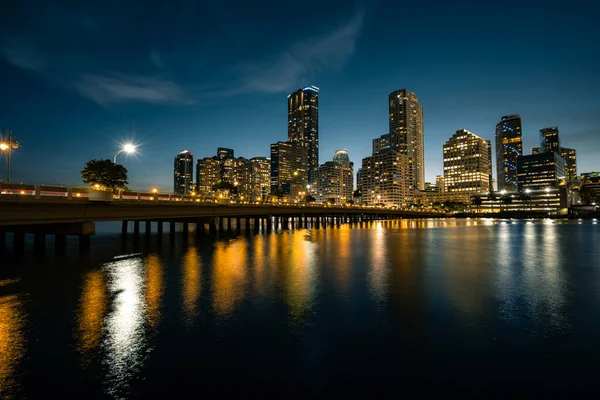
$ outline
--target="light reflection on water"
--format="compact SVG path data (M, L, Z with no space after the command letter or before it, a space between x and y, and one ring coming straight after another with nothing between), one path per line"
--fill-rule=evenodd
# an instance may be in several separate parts
M183 363L191 368L211 368L230 347L244 340L246 331L256 331L250 345L262 358L273 359L274 375L285 368L275 363L291 348L279 347L270 354L271 340L292 347L296 336L310 339L302 349L310 349L314 364L324 357L337 366L332 348L351 360L353 348L338 348L337 340L326 340L328 334L362 347L347 338L363 327L370 338L392 352L396 343L386 343L388 336L398 338L398 342L417 343L423 336L437 337L426 346L444 343L448 330L469 345L483 347L486 338L507 335L522 348L539 345L538 352L555 351L549 344L573 334L576 325L572 309L600 299L600 274L596 224L564 224L548 221L440 220L399 220L323 229L305 229L216 240L176 239L165 253L154 245L132 256L123 256L80 273L71 332L76 362L85 380L101 379L107 395L118 398L132 397L152 366ZM24 299L37 288L19 289L21 280L0 280L0 399L22 390L19 381L27 358L30 317ZM576 281L573 277L584 270L569 263L569 251L584 255L590 275ZM573 293L579 294L581 285L590 282L583 300L576 307ZM323 370L322 365L308 364L302 370ZM217 347L215 359L206 353L206 347ZM169 335L169 341L154 341L161 333ZM419 357L431 350L414 346ZM88 375L92 365L101 378ZM432 352L443 358L445 347ZM375 362L385 355L369 353ZM402 328L397 331L382 331L396 325ZM170 345L179 359L171 359ZM70 272L60 270L57 280ZM69 302L64 303L65 312L71 312ZM560 354L555 359L566 359L570 355ZM187 336L198 335L182 345ZM214 341L207 344L208 331ZM178 351L178 345L191 351ZM587 228L587 235L576 230ZM50 305L37 304L41 310Z
M0 398L5 399L19 398L18 394L21 384L18 371L18 368L25 354L26 348L25 332L27 320L23 311L24 303L21 295L13 295L0 296ZM14 281L4 280L0 280L0 287L13 283Z
M107 392L111 395L118 396L127 391L131 381L141 369L146 353L147 338L144 331L145 308L144 299L145 286L144 271L144 261L140 256L116 261L104 266L108 279L109 294L112 298L111 311L107 314L106 327L106 336L104 342L106 357L104 362L108 369L106 380Z

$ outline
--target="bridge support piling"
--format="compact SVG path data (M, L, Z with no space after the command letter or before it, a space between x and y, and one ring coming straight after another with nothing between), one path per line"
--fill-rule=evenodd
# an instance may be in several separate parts
M66 247L66 235L64 234L56 234L55 237L55 251L59 253L64 251Z
M137 235L139 234L140 230L140 225L139 221L134 221L134 234Z
M163 233L163 221L159 221L161 220L157 221L157 233L160 235L164 234Z
M289 218L288 216L284 216L283 218L282 216L282 230L289 230Z
M122 222L121 230L122 234L127 234L128 226L128 221L125 220L123 221Z
M235 219L236 229L236 233L239 234L241 233L241 218L237 217Z
M233 218L229 217L227 219L227 232L230 233L232 232L232 219Z
M185 235L187 235L189 231L189 224L188 222L184 222L182 223L183 233Z
M317 217L313 217L314 221L314 225L316 229L319 229L320 227L320 218L318 215Z
M147 220L149 221L145 221L145 234L150 234L151 232L151 221Z
M13 235L13 250L15 253L19 253L24 251L25 235L23 232L14 232Z
M170 221L169 224L169 228L170 234L174 234L176 230L176 226L174 221Z
M247 217L245 219L245 231L246 233L250 233L251 228L250 223L250 219L251 218Z
M266 225L267 233L270 233L272 230L272 217L273 216L269 215L266 220Z
M89 250L91 246L91 239L90 235L79 235L79 250L82 252L90 251Z
M261 221L259 217L255 217L254 220L254 224L253 228L254 233L258 233L260 228L260 225Z
M34 247L35 251L43 251L45 247L46 243L46 235L43 233L35 233L34 236Z
M210 217L209 220L209 232L211 235L216 234L216 229L217 231L215 219L214 217Z
M6 232L2 231L0 231L0 252L4 252L6 248Z
M224 217L219 217L218 220L218 228L219 232L223 232L224 230Z

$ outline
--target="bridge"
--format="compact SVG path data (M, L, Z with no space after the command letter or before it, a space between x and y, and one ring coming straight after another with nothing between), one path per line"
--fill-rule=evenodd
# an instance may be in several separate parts
M24 185L1 185L0 190L0 250L5 250L7 234L13 234L13 246L15 251L23 251L26 234L34 234L34 248L42 250L45 246L47 235L55 235L55 249L59 250L66 245L66 235L79 236L80 249L84 250L90 246L90 236L95 235L95 222L106 221L121 221L122 233L126 234L131 227L134 234L140 234L140 224L144 225L144 234L151 234L154 225L155 232L162 234L166 223L173 234L179 225L185 235L192 224L198 234L215 233L219 230L255 232L312 227L325 228L345 223L383 219L444 217L444 213L403 210L361 206L340 206L297 204L261 204L204 202L192 196L138 192L127 192L114 195L104 193L104 198L88 188L72 188Z

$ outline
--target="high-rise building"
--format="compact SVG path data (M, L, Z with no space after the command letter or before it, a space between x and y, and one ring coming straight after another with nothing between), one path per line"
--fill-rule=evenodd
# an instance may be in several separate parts
M555 188L559 186L565 178L565 160L556 152L545 152L537 154L529 155L518 157L517 164L518 190L525 190L527 189L536 190L548 188Z
M444 191L445 193L445 187L444 176L442 175L437 175L436 178L436 185L439 189L439 192L443 193Z
M265 157L255 157L249 160L251 167L251 189L249 195L249 200L253 202L262 202L266 201L270 193L271 186L270 163L270 159Z
M361 182L362 176L362 168L359 168L357 171L356 175L357 191L361 192L362 190Z
M316 186L311 192L315 198L317 203L328 203L343 204L352 199L353 189L353 163L351 162L345 149L336 151L332 162L326 162L320 166L317 173Z
M361 203L370 205L383 204L390 207L404 207L412 203L412 191L409 180L409 165L407 156L392 149L385 149L362 160L362 165L359 185L362 191Z
M205 199L212 199L214 194L212 187L221 181L221 161L216 157L206 157L197 161L196 172L196 191L199 196Z
M536 154L540 154L541 152L541 151L540 147L534 147L530 149L530 154L534 155Z
M517 191L518 186L517 181L517 158L523 154L522 149L522 125L520 116L515 114L502 117L500 122L497 123L495 132L496 152L497 183L498 191Z
M177 155L174 160L174 193L184 195L188 195L194 190L193 177L193 154L185 149Z
M556 152L560 154L560 149L559 130L557 126L552 127L544 128L540 130L540 152Z
M301 192L305 191L308 184L307 170L308 148L300 143L287 141L289 142L278 142L271 145L271 192L279 191L291 200L298 199Z
M457 132L443 145L444 167L444 180L446 192L466 192L477 193L481 192L486 193L490 191L491 166L490 162L491 150L490 142L465 129L455 131Z
M408 170L411 190L424 190L424 145L423 122L423 113L422 108L415 94L406 89L402 89L391 93L389 96L389 124L390 144L391 148L408 157Z
M574 183L577 179L577 171L576 150L574 149L566 148L561 146L560 153L561 157L565 160L565 170L567 181L570 183Z
M312 183L319 166L319 139L318 116L318 103L319 89L314 86L308 86L303 88L299 89L288 96L288 141L298 143L307 148L307 165L303 168L306 172L308 181Z
M233 149L218 147L217 150L217 159L222 160L234 158L234 151Z
M378 138L373 139L372 146L372 154L375 154L384 149L392 148L391 147L390 133L382 135Z

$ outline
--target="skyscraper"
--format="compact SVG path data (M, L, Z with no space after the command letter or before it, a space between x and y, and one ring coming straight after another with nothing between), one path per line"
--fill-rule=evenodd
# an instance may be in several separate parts
M408 160L408 167L409 181L412 190L424 190L424 145L423 122L423 113L422 108L415 94L406 89L402 89L391 93L389 96L389 126L390 142L391 148L406 156Z
M309 86L299 89L288 96L288 141L298 143L307 148L308 156L306 170L308 182L312 182L319 166L319 139L318 116L318 103L319 89L314 86Z
M193 185L193 154L185 149L177 155L174 160L174 193L185 195L190 194L194 190Z
M559 130L557 126L552 127L544 128L540 130L540 150L542 153L549 152L556 152L560 154L560 149Z
M496 126L495 138L496 146L496 155L497 181L498 191L517 191L518 187L517 180L517 158L522 155L522 125L520 115L511 115L503 116Z
M518 189L520 190L529 189L536 190L548 188L555 188L561 185L562 181L566 178L565 173L565 160L560 156L558 152L543 152L538 154L528 155L519 157L517 165Z
M443 145L444 167L444 183L447 192L478 192L487 193L490 188L491 167L490 160L491 147L490 142L465 129L455 131L457 132Z
M196 168L196 182L198 195L205 199L212 199L214 192L212 188L221 181L221 163L217 156L213 157L208 157L198 160Z

